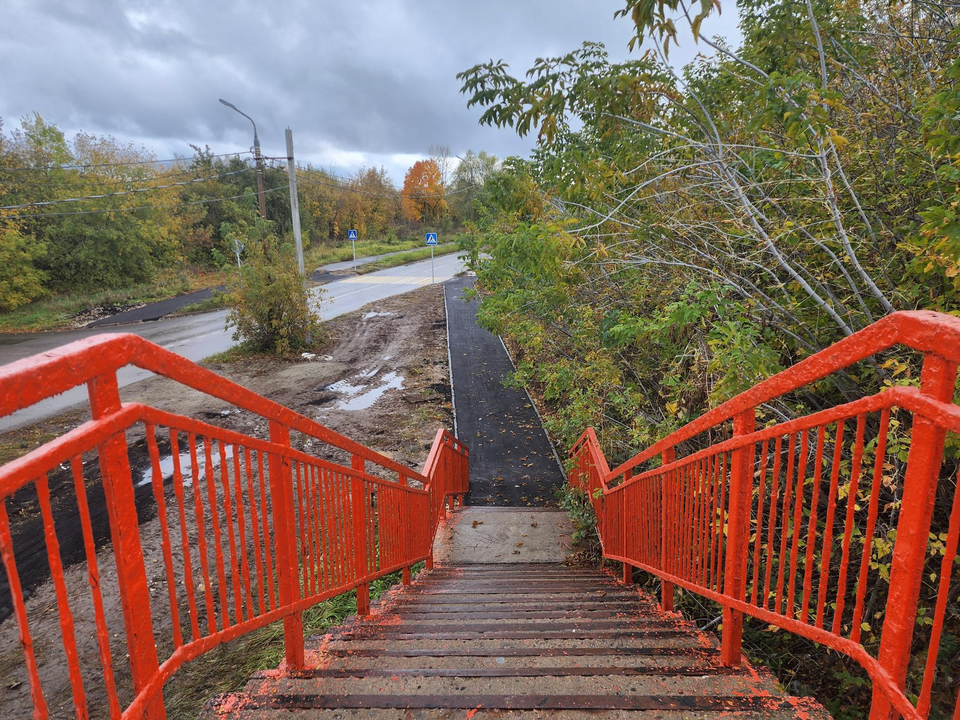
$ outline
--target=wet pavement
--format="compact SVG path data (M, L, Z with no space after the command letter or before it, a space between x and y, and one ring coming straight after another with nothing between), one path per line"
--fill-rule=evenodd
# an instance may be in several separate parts
M449 338L457 434L470 448L470 492L467 497L467 504L522 507L548 506L556 504L556 491L563 486L565 480L537 413L525 391L503 385L514 368L500 338L476 324L477 301L468 301L462 297L462 290L473 287L474 277L453 278L445 284Z
M0 365L45 352L73 341L104 333L128 332L136 334L196 362L227 349L235 344L231 331L225 328L227 309L213 312L159 320L154 322L46 333L0 335ZM320 313L323 319L329 319L358 309L367 303L420 288L431 281L430 259L360 276L352 276L325 285L317 291L325 294ZM57 414L87 400L86 387L80 387L41 402L27 409L0 419L0 432L4 432ZM435 258L434 274L438 283L447 280L463 270L464 264L456 253ZM148 372L129 367L118 372L118 379L121 387L151 376Z

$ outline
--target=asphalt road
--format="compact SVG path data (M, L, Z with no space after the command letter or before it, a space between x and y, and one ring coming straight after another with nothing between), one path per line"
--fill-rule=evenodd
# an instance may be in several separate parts
M354 262L351 258L351 260L333 263L322 266L319 270L327 272L334 272L349 269L354 267ZM410 252L419 248L398 251L377 255L358 258L355 264L361 265L406 252ZM447 247L451 244L442 244L436 246L437 250L443 247Z
M225 329L226 309L214 312L160 320L147 323L49 333L0 335L0 365L44 352L76 340L103 333L132 332L196 362L233 346L232 331ZM370 302L413 290L431 282L431 264L430 259L365 275L348 277L322 286L318 291L326 295L321 307L321 317L328 319L356 310ZM56 414L87 400L86 388L80 387L0 419L0 433ZM434 269L437 283L447 280L463 270L463 263L455 253L435 258ZM120 387L148 378L152 374L137 368L127 367L118 372Z
M99 328L117 325L145 322L153 322L176 312L183 308L209 299L215 291L223 291L226 287L221 286L214 288L209 288L151 303L96 320L88 324L85 328ZM354 267L354 260L321 266L308 277L312 282L327 284L340 279L336 272ZM377 255L358 258L355 264L359 266L409 251L404 250Z

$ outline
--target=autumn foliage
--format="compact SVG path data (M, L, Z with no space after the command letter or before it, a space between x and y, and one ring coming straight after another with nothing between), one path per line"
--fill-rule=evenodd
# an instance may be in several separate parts
M411 222L435 221L444 215L447 211L447 204L444 194L444 187L441 180L441 172L436 162L432 160L422 160L416 162L406 174L402 191L402 211L405 218Z

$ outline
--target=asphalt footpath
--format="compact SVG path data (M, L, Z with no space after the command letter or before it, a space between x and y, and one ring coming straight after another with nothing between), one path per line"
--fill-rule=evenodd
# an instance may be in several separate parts
M452 376L458 436L470 447L470 490L467 499L469 505L484 506L537 507L556 505L556 491L565 481L538 415L525 391L504 386L504 382L513 370L511 361L499 338L476 323L477 300L469 301L461 295L464 289L472 288L475 280L471 277L458 277L444 283Z

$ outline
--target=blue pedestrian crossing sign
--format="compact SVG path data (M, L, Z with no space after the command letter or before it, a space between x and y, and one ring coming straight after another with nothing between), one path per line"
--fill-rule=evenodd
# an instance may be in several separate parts
M358 237L357 232L355 229L349 229L348 232L348 239L351 240L357 240Z
M427 232L426 235L426 245L431 246L437 245L437 233L433 232Z

